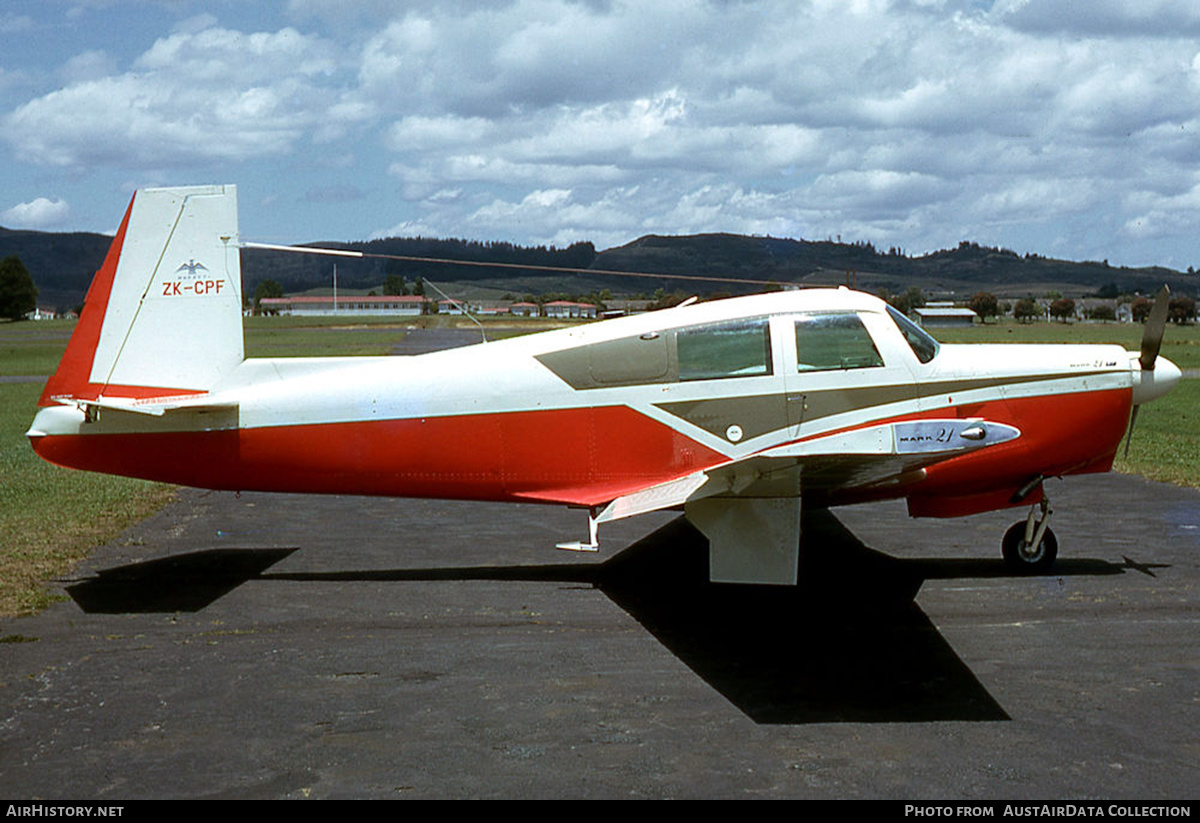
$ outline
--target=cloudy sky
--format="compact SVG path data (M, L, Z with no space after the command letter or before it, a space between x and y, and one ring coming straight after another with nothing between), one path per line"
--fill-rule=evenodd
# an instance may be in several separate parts
M678 0L494 0L296 0L248 3L237 0L4 0L0 19L0 226L52 230L113 231L135 187L217 182L238 183L244 239L284 242L416 234L561 245L587 238L603 249L646 234L720 231L820 239L866 240L919 253L969 240L1072 259L1107 259L1114 264L1200 265L1200 4L1190 0L792 0L685 2Z

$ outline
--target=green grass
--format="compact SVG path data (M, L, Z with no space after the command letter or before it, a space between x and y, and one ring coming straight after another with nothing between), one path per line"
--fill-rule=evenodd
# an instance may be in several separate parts
M401 328L390 327L338 328L300 326L293 325L276 327L267 326L247 327L245 333L246 357L297 357L386 355L390 353L394 345L403 339L407 332Z
M50 601L44 581L61 577L88 554L92 547L112 539L122 530L158 509L173 495L172 487L135 480L63 469L42 461L33 451L24 435L33 417L41 383L0 384L0 615L26 614L41 608Z
M1012 343L1115 343L1135 352L1140 349L1143 327L1139 324L1038 322L1027 324L1006 321L997 323L979 324L973 327L961 329L930 329L938 340L949 343L983 343L987 342ZM1200 369L1200 323L1186 326L1168 326L1165 333L1161 354L1183 369Z
M412 328L451 328L473 330L479 328L467 318L459 316L435 315L431 316L350 318L281 316L246 318L244 322L246 355L250 357L291 357L388 355ZM559 322L537 319L505 318L482 319L489 341L562 326Z
M477 328L468 318L454 316L384 317L351 318L276 316L244 318L245 348L247 357L296 357L388 355L412 328ZM66 320L35 322L0 322L0 376L27 375L50 375L56 368L77 322ZM563 323L541 319L505 318L483 319L489 340L560 327Z
M75 325L75 321L66 320L31 322L0 322L0 375L49 375L55 370Z
M1184 379L1171 394L1147 404L1140 409L1134 430L1128 460L1119 453L1116 468L1120 472L1143 475L1149 479L1196 487L1200 485L1200 379Z

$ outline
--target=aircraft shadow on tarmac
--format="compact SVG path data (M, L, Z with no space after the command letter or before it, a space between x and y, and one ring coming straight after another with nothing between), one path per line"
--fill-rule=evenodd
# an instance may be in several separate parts
M215 549L170 556L102 570L94 577L66 586L66 591L85 613L162 613L199 611L248 580L257 578L266 570L298 549L294 547L265 549Z
M66 588L84 612L113 613L197 611L248 580L331 581L509 580L579 583L595 586L638 621L684 663L755 722L775 724L955 720L994 721L1009 718L914 601L924 579L1010 577L1001 560L900 560L866 547L825 509L804 512L800 584L793 587L755 587L710 583L707 578L707 543L682 517L672 521L604 563L307 573L267 573L268 568L289 556L296 548L206 550L113 568ZM1133 566L1083 559L1059 562L1053 576L1121 574Z

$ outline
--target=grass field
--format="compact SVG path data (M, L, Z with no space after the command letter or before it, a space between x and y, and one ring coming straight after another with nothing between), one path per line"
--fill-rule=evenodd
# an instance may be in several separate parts
M61 576L87 555L91 548L112 538L124 529L161 507L173 494L172 487L129 479L65 470L42 461L32 450L23 434L29 425L42 387L40 383L0 384L0 537L0 616L25 613L39 609L48 602L43 581Z
M953 343L989 342L1034 343L1116 343L1129 350L1139 350L1142 334L1141 324L1041 322L1022 324L1010 321L977 325L970 328L937 330L935 336L944 342ZM1161 354L1175 363L1182 369L1200 369L1200 323L1186 326L1169 326L1165 333Z
M62 576L94 547L160 507L174 494L171 486L60 469L37 459L23 434L32 419L41 383L0 383L0 615L28 613L47 603L44 581ZM412 325L470 327L467 319L442 317L361 319L276 317L246 319L246 355L254 357L380 355L389 353ZM1200 405L1200 379L1185 379L1171 395L1141 409L1129 458L1118 458L1118 470L1183 485L1200 486L1200 430L1196 415ZM1113 342L1135 350L1140 344L1141 328L1114 324L1000 323L938 333L945 342ZM74 325L70 320L38 323L0 323L0 376L50 374L57 365ZM1200 326L1169 327L1162 353L1185 369L1200 369ZM543 321L490 321L488 336L493 339L550 327Z
M1171 394L1144 406L1139 413L1128 458L1119 453L1115 469L1122 472L1141 475L1150 479L1200 488L1200 384L1200 379L1184 379Z
M244 320L246 353L248 357L291 357L385 355L414 327L476 328L468 319L460 317L430 316L409 318L357 318L350 322L343 318L253 317ZM0 323L0 376L29 375L50 375L56 367L75 325L74 321L48 321L37 323ZM486 321L489 340L562 326L555 321L507 319Z
M20 375L49 375L55 370L75 325L74 321L43 321L36 323L26 323L0 322L0 376Z

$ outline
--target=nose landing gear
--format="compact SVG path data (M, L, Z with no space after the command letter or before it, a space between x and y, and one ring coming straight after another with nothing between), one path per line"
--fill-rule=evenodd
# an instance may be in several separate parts
M1048 525L1052 512L1048 500L1044 496L1040 503L1031 507L1028 517L1025 521L1019 521L1007 530L1002 541L1002 554L1010 569L1021 574L1038 574L1047 571L1055 562L1058 549L1056 537ZM1037 516L1040 508L1040 521Z

